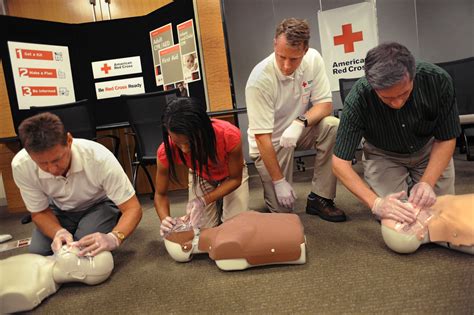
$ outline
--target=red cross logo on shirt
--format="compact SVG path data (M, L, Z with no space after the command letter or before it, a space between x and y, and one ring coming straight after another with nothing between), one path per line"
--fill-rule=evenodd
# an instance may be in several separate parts
M361 41L363 40L363 35L362 31L357 32L353 33L352 30L352 24L346 24L342 25L342 35L334 36L334 45L344 45L344 51L345 53L354 52L354 42Z
M111 70L111 67L109 66L105 63L103 67L99 69L105 72L105 74L108 74L109 70Z
M304 89L307 85L307 82L305 81L303 81L302 85Z

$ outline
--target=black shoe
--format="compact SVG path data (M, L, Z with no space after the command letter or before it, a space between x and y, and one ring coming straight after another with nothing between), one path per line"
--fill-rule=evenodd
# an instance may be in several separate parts
M344 212L340 209L335 206L333 200L324 198L312 193L308 196L306 209L306 213L313 215L317 215L321 217L321 219L332 222L342 222L347 220L346 216Z

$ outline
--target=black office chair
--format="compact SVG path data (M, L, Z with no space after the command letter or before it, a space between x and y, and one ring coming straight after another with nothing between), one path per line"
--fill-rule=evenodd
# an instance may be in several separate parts
M351 90L353 86L360 78L340 78L339 81L339 91L341 99L341 101L344 107L344 103L345 99ZM361 142L358 147L357 150L361 150L363 145L363 140L362 138ZM356 164L358 160L354 157L352 160L352 164ZM339 117L339 114L335 116Z
M343 105L345 100L345 99L351 90L353 86L360 78L340 78L339 81L339 91L342 103Z
M85 99L71 103L49 106L45 106L37 107L33 106L29 109L35 114L46 112L50 112L57 115L60 118L64 125L66 130L72 134L76 138L82 138L97 141L101 139L110 138L112 141L114 155L118 158L120 140L117 136L111 135L107 135L97 136L96 126L94 116L90 106L89 100Z
M156 164L156 155L158 147L163 141L161 117L166 105L173 99L177 98L178 89L172 90L132 95L120 95L123 101L128 114L129 123L133 131L135 142L135 157L132 163L132 184L136 189L136 184L138 169L141 166L145 173L152 189L151 197L153 198L155 189L151 176L146 166Z
M444 69L452 77L455 90L462 131L460 138L460 149L461 153L466 153L467 160L472 161L474 160L474 155L471 154L469 140L474 137L474 90L473 86L474 80L474 57L467 58L443 63L438 63L437 65Z

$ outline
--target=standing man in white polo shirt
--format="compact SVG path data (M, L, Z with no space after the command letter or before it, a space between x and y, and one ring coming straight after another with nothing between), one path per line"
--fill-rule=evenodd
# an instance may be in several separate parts
M292 186L294 153L295 149L301 150L316 149L316 153L312 183L312 190L308 197L306 211L310 214L319 215L322 219L334 222L346 221L345 213L336 207L333 201L336 193L336 178L332 172L331 158L335 141L339 120L332 116L332 97L322 58L317 51L308 47L310 35L309 24L304 20L290 18L282 21L277 27L274 40L274 52L254 67L246 85L246 99L249 122L248 132L250 156L254 161L263 183L265 203L271 212L288 212L293 210L296 196Z
M66 131L59 117L50 113L42 113L24 120L19 127L19 137L24 147L12 160L13 176L27 208L32 213L32 220L37 227L33 230L30 252L44 255L48 255L60 249L64 243L78 246L81 250L78 255L95 255L103 251L111 251L118 247L124 239L134 231L142 216L142 210L132 185L120 164L111 152L99 143L83 139L73 139L72 135Z

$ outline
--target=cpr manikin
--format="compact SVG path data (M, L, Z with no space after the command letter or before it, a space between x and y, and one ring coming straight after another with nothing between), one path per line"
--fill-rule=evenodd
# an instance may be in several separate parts
M114 266L113 259L111 253L107 251L102 252L93 257L78 257L77 254L80 250L76 247L69 247L65 244L55 255L47 257L35 254L24 254L10 257L0 261L0 314L31 310L41 303L44 299L57 291L62 283L71 282L81 282L90 285L96 285L106 280L110 275Z
M456 250L470 254L474 254L474 194L469 194L465 195L446 195L438 197L436 203L429 209L421 209L415 222L409 225L400 223L389 219L383 219L381 227L383 239L387 246L395 252L404 253L411 253L417 250L420 245L431 242Z
M306 260L304 229L298 216L294 214L282 213L261 213L253 211L246 211L216 227L201 230L195 229L179 232L172 232L164 238L165 247L172 258L177 261L184 262L191 260L193 254L202 253L208 253L210 258L214 260L219 268L223 270L241 270L256 266L276 264L304 264Z

